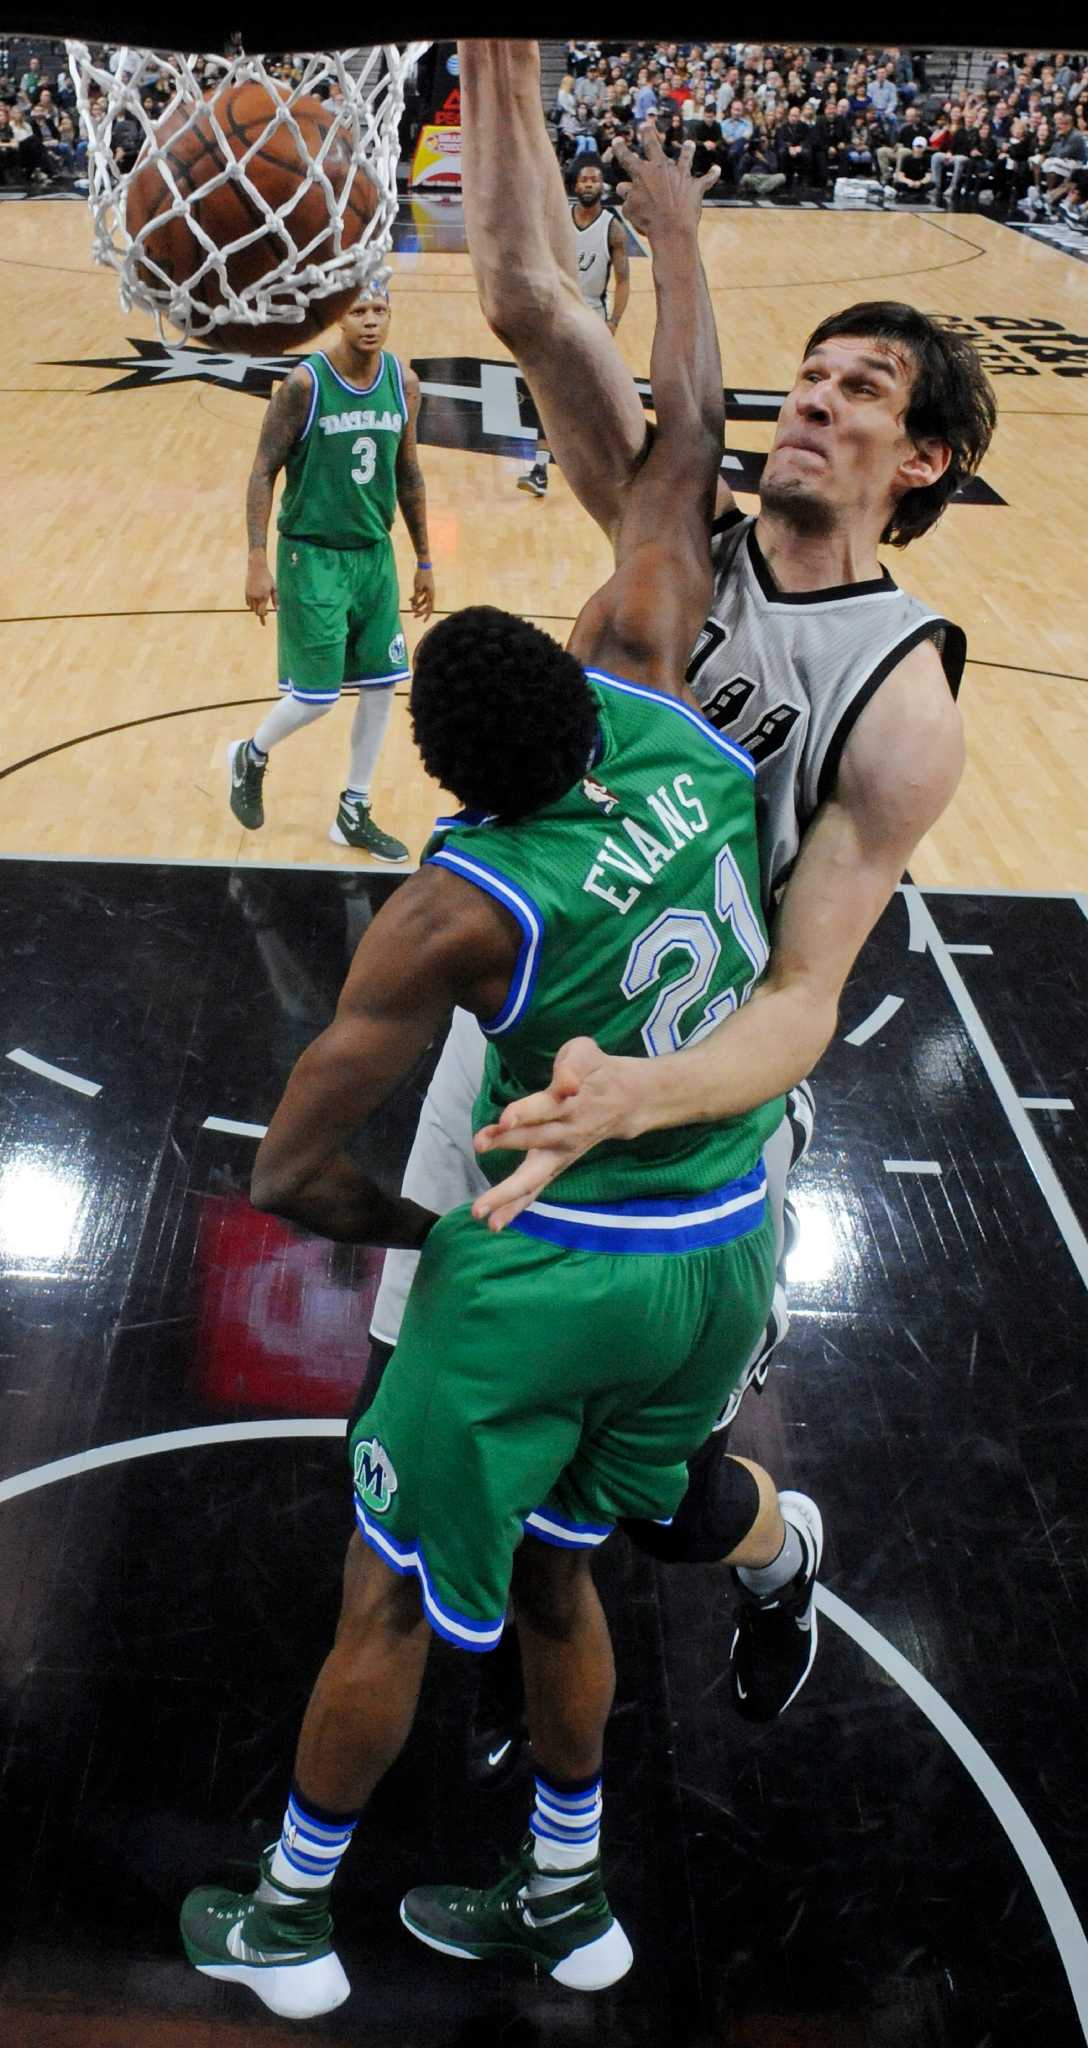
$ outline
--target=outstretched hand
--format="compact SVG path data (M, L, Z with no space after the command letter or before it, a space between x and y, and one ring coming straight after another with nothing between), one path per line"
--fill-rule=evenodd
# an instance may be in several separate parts
M720 178L720 166L713 166L699 178L690 176L695 144L686 140L675 162L666 155L655 122L646 120L639 131L644 155L640 158L620 137L613 140L612 152L628 178L616 188L623 201L622 213L633 228L651 238L663 237L676 228L694 226L698 221L704 193Z
M473 1204L472 1215L497 1232L516 1219L558 1175L605 1138L625 1138L638 1134L629 1121L635 1106L635 1082L643 1061L608 1055L588 1036L569 1041L556 1055L550 1088L507 1105L498 1122L482 1128L475 1137L477 1153L511 1149L525 1151L524 1163L500 1183L481 1194Z

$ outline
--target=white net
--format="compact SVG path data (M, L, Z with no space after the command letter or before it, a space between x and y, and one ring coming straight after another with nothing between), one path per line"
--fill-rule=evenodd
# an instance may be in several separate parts
M276 76L262 56L200 57L123 48L108 62L94 59L85 43L66 45L88 152L88 196L94 219L94 260L118 270L122 307L138 307L190 338L214 341L225 328L275 326L315 331L314 303L372 282L385 283L397 201L398 130L408 77L426 42L293 56L290 83ZM371 213L372 196L357 167L371 180L378 200ZM225 220L242 230L224 241Z

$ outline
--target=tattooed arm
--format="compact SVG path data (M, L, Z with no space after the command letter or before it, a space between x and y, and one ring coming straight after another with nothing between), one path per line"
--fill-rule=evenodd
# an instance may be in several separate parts
M432 615L435 601L435 588L428 541L425 484L419 464L416 430L421 400L421 389L419 377L408 365L402 363L401 367L408 407L408 416L398 450L396 465L396 486L398 503L413 544L417 560L411 604L414 615L424 621Z
M270 604L275 607L276 592L267 557L267 538L275 479L305 425L314 389L312 373L301 365L276 387L268 406L247 487L246 507L248 558L245 592L246 603L263 625Z

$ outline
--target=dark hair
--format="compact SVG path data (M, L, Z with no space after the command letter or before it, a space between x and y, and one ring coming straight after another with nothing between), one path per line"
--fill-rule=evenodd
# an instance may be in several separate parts
M415 737L426 771L469 808L514 821L558 798L587 772L597 732L597 712L581 664L548 635L517 616L490 606L472 606L453 613L429 630L416 649L409 704Z
M872 338L906 350L914 363L914 376L904 423L907 434L916 441L935 436L948 444L952 456L942 476L933 484L908 491L898 500L880 541L902 548L932 527L963 480L975 473L989 446L997 419L996 399L974 343L968 337L941 326L938 321L903 302L859 302L819 324L805 344L805 358L826 341L839 336Z

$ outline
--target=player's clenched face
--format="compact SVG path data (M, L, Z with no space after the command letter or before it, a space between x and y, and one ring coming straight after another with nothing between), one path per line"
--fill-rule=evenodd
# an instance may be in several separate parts
M904 424L915 370L909 352L864 336L839 336L824 342L802 362L795 385L785 399L760 486L762 510L781 516L810 531L826 530L870 515L882 530L896 499L908 489L931 482L945 465L938 457L936 469L908 438Z
M382 347L388 334L390 322L390 307L387 299L378 294L360 296L341 319L340 326L346 340L357 349L368 350Z

